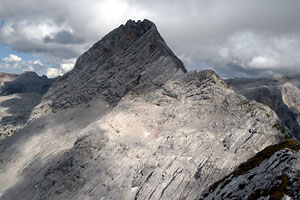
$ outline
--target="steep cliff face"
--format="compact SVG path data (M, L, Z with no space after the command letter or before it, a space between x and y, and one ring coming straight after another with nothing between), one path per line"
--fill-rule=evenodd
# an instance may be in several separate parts
M89 50L79 57L73 70L65 75L54 84L52 86L49 91L44 97L40 107L35 111L38 113L46 109L54 110L73 107L82 103L86 103L94 98L101 99L112 105L114 105L124 96L137 85L142 82L163 82L169 78L178 71L186 72L186 70L181 62L167 46L157 30L156 26L148 20L140 21L136 22L129 20L126 24L119 27L111 32L90 48Z
M273 109L277 114L281 120L281 122L287 126L298 139L300 138L300 120L299 116L300 112L300 77L299 73L294 75L288 75L275 78L246 79L232 79L226 80L227 84L233 88L236 92L243 95L249 99L252 100L263 103Z
M178 199L195 199L208 186L232 172L239 164L245 161L267 146L278 143L289 136L289 132L277 128L280 122L276 114L268 107L237 94L226 85L214 71L187 72L180 61L166 45L152 22L146 20L136 22L130 21L111 32L78 59L75 68L52 85L39 106L37 106L30 122L25 128L0 144L0 155L2 162L0 169L0 199Z

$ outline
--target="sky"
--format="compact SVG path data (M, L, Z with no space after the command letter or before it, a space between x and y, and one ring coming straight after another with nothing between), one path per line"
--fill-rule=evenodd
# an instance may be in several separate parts
M271 76L283 73L300 73L300 0L294 0L176 0L52 0L1 0L0 5L0 72L20 73L24 71L34 71L41 75L46 74L49 78L64 74L73 68L78 56L109 32L121 24L125 24L128 19L139 20L148 19L155 23L159 31L169 46L184 63L187 70L213 69L224 78L239 77L256 77Z

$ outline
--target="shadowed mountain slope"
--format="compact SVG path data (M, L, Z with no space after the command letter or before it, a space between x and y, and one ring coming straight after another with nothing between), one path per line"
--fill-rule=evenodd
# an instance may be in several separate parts
M46 93L51 84L56 80L54 79L49 79L45 76L40 77L36 73L32 72L25 72L19 75L13 74L0 73L0 141L15 133L18 130L22 129L26 124L33 108L39 104L43 94Z

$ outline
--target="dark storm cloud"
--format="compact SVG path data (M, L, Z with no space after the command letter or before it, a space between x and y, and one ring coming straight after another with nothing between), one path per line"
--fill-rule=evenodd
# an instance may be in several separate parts
M261 77L272 76L273 74L273 73L265 69L248 69L241 66L237 64L233 63L228 63L226 64L221 66L217 65L214 68L214 70L218 71L218 72L221 76L225 78L238 77Z
M12 48L12 50L22 52L36 54L42 54L57 57L61 57L65 59L68 59L76 57L80 52L79 52L75 49L70 48L66 47L64 48L59 46L55 47L56 46L50 46L42 47L39 45L35 45L33 44L30 48L25 44L21 45L19 45L15 47Z
M54 36L46 35L48 36L44 37L44 42L47 43L52 43L69 44L81 44L85 42L83 38L75 36L74 34L68 31L64 30L62 31L56 32Z
M154 22L169 45L184 62L188 69L200 69L210 67L227 76L247 76L270 75L275 73L299 71L300 61L299 57L300 35L300 1L296 0L285 1L281 0L189 0L185 1L157 0L148 1L144 0L87 0L83 1L59 0L43 1L42 7L39 0L2 0L0 6L0 19L6 19L0 30L0 40L4 43L11 46L15 49L28 52L40 52L56 60L76 57L108 32L130 18L137 19L148 18Z

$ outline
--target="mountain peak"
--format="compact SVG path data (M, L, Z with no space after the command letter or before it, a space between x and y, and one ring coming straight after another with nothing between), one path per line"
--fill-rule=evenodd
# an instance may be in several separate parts
M123 97L137 86L142 83L149 86L157 82L161 83L173 76L178 72L183 73L187 72L182 62L176 56L168 46L159 33L154 23L146 19L142 21L128 20L125 25L121 25L106 35L99 41L94 44L91 48L80 56L76 62L74 69L62 77L55 83L51 87L49 91L44 97L44 103L49 104L51 108L57 109L75 106L79 104L88 102L94 98L99 98L111 104L115 104Z
M144 19L142 22L141 20L135 21L130 19L126 22L125 26L129 28L129 27L133 28L131 27L141 28L145 30L148 30L153 27L156 28L155 24L151 21L147 19Z
M164 55L171 56L177 60L177 63L184 72L188 71L184 67L182 63L168 47L164 40L159 33L154 23L146 19L142 21L140 20L137 21L129 20L124 24L113 30L106 35L99 41L94 44L90 49L78 58L78 63L87 62L92 62L96 61L98 62L102 62L106 60L117 54L122 53L135 43L138 42L140 47L149 47L149 54L155 53L155 51L158 47ZM75 70L79 65L75 64ZM98 59L102 57L102 61Z
M42 94L46 93L51 84L56 80L54 79L49 79L45 76L40 76L34 72L28 71L26 71L19 75L15 75L8 81L4 82L0 88L0 95L8 95L18 93L37 93ZM1 78L0 81L1 83Z

